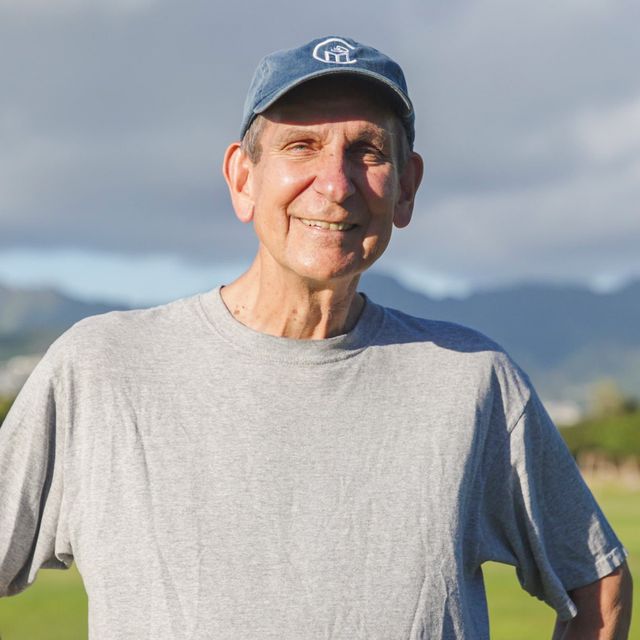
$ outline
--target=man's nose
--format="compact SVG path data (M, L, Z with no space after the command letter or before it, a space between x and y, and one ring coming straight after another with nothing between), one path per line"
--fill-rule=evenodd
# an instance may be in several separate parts
M355 192L355 188L352 175L351 174L352 170L346 153L337 151L331 151L322 155L318 162L314 184L314 189L332 203L342 203Z

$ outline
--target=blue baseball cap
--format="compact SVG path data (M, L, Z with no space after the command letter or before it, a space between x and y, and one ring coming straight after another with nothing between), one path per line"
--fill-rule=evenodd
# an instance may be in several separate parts
M331 36L315 39L299 47L275 52L267 55L260 61L252 79L245 102L240 138L243 137L254 118L265 111L289 91L307 81L320 77L338 74L349 74L363 77L378 83L387 91L405 129L409 143L412 148L415 136L414 123L415 119L413 106L409 98L405 78L401 68L396 62L376 49L344 37Z

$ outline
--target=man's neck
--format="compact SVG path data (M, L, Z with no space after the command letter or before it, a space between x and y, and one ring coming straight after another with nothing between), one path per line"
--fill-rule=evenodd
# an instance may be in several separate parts
M302 280L294 274L283 272L267 273L257 258L248 271L221 291L222 299L229 310L238 321L254 330L275 336L299 339L323 339L346 333L354 327L364 306L364 299L356 293L359 276L320 285Z

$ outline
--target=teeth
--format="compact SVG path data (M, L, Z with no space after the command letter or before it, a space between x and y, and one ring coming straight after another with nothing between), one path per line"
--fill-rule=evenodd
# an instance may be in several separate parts
M299 218L300 221L307 226L336 231L348 231L356 226L352 224L342 223L330 223L325 221L317 220L311 220Z

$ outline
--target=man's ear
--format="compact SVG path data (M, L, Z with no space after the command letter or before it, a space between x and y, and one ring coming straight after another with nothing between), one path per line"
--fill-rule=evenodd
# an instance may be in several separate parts
M237 217L241 222L248 223L253 219L254 207L252 196L252 174L253 164L247 155L242 149L239 142L235 142L228 147L225 153L223 164L223 174L229 189L232 203Z
M398 198L396 202L393 221L395 226L399 228L406 227L411 220L416 194L422 180L424 169L424 163L422 158L417 152L412 152L406 162L400 177L400 189Z

